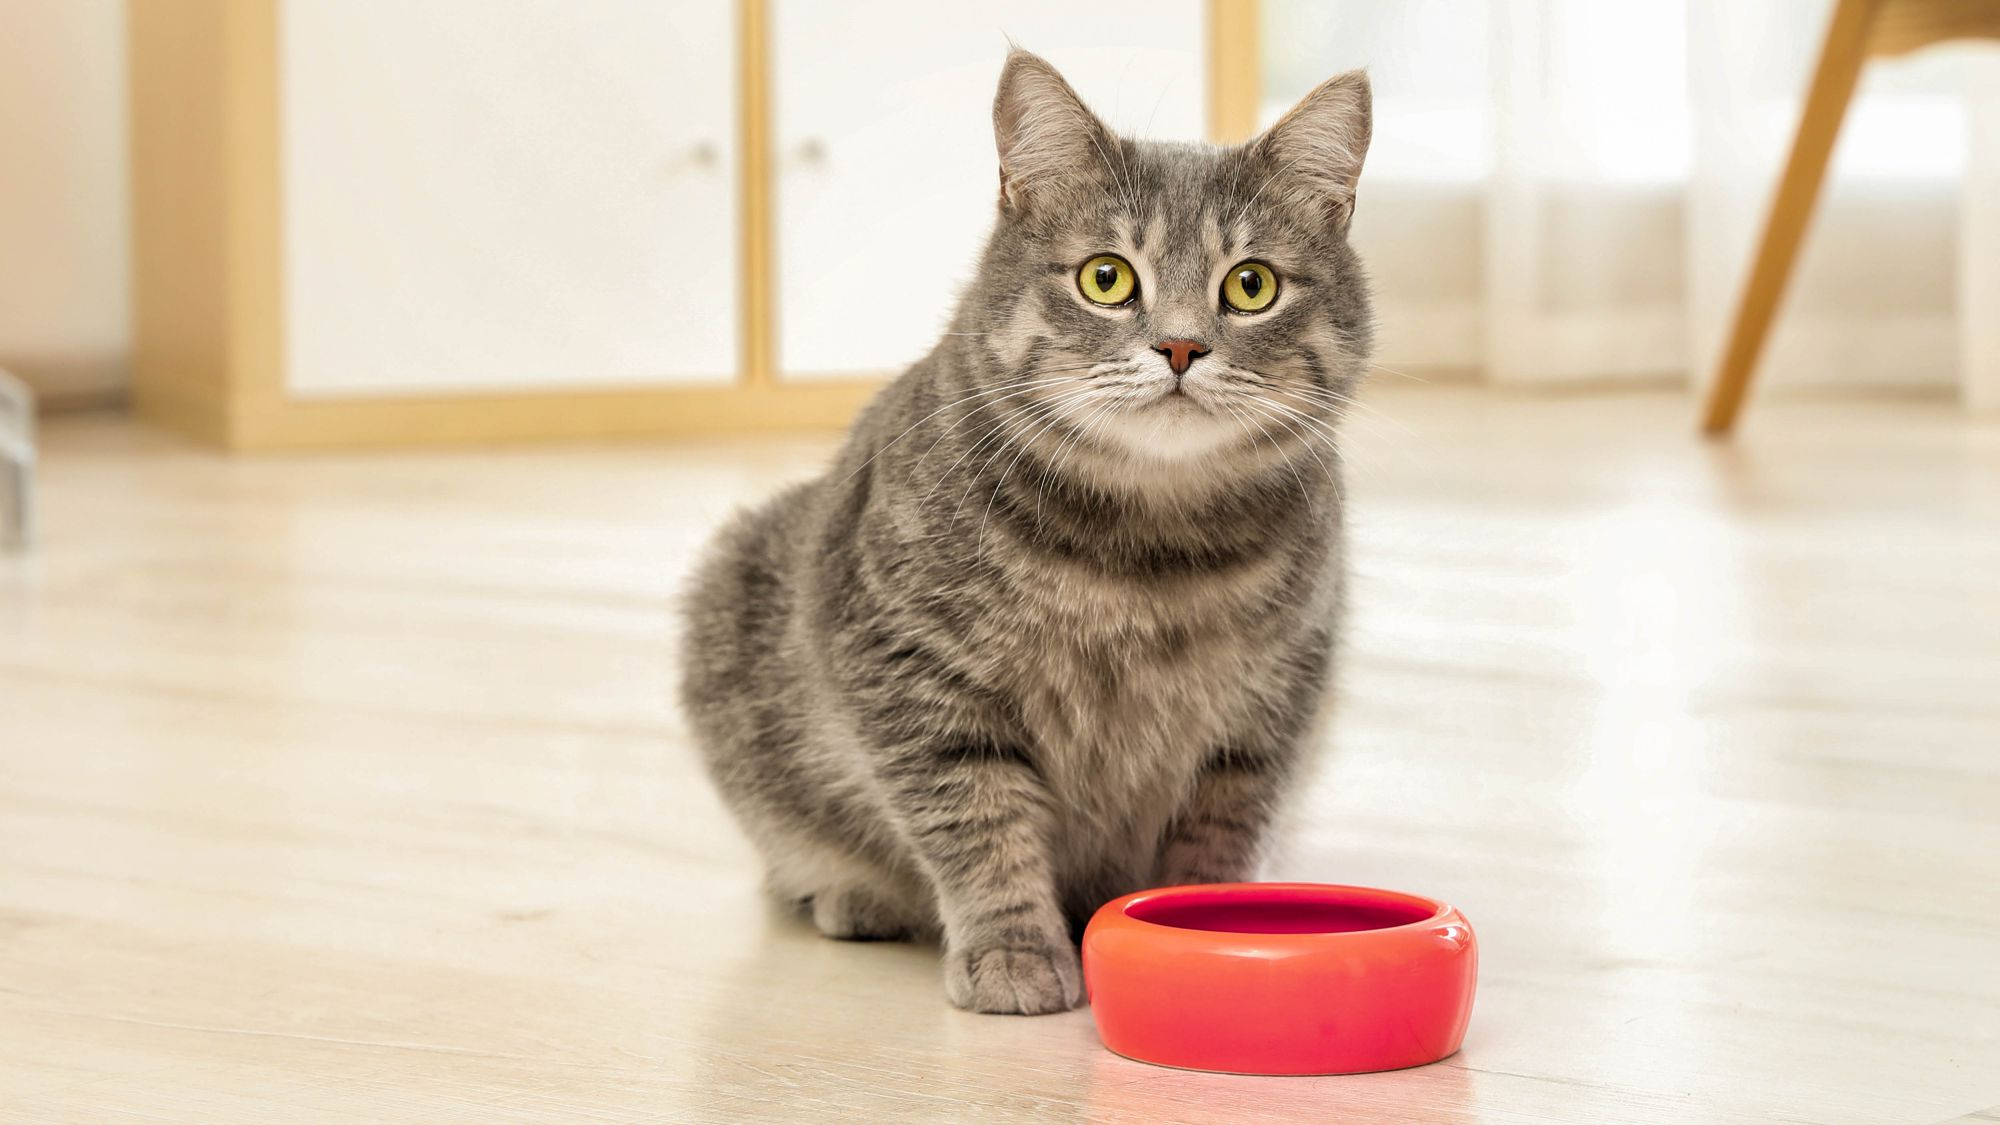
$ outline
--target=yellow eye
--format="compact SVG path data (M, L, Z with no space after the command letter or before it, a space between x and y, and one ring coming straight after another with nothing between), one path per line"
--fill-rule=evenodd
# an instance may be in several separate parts
M1278 281L1274 272L1261 262L1247 261L1233 267L1222 285L1222 299L1229 308L1242 313L1260 312L1271 305L1278 293Z
M1115 255L1099 255L1086 261L1078 272L1078 286L1083 295L1092 302L1107 306L1123 305L1132 299L1136 291L1136 275L1129 263Z

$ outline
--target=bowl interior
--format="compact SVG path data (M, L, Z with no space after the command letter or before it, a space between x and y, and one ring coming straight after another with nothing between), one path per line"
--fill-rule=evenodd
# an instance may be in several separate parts
M1437 904L1410 896L1350 887L1275 886L1178 888L1133 902L1125 910L1130 917L1158 925L1203 931L1266 934L1345 933L1383 929L1425 921L1437 914Z

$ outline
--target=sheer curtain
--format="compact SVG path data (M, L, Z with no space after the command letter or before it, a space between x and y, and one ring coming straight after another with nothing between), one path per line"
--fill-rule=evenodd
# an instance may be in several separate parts
M1388 365L1472 370L1497 383L1706 378L1711 375L1832 8L1825 0L1263 0L1266 120L1329 73L1365 64L1376 82L1376 130L1354 234L1376 277L1383 325L1381 360ZM1952 388L1974 406L2000 408L2000 46L1963 45L1870 64L1850 113L1825 194L1760 374L1760 383Z

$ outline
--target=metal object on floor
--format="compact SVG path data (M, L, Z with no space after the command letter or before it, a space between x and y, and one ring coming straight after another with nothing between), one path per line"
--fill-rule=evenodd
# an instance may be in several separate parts
M35 414L33 393L25 383L0 368L0 547L15 548L28 546L34 537Z

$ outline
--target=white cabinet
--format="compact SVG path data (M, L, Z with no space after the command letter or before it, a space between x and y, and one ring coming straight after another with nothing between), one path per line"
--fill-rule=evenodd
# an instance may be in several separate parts
M283 0L277 12L286 390L307 397L732 382L740 364L735 12L714 0Z
M778 363L785 380L895 372L933 346L976 261L996 205L998 182L989 110L1009 39L1048 58L1115 129L1140 135L1191 140L1203 137L1206 73L1204 11L1202 0L916 4L907 0L775 0L772 11Z
M133 187L134 403L146 415L231 448L262 449L835 427L936 340L990 228L998 187L989 108L1009 39L1054 60L1092 105L1121 131L1177 139L1246 133L1256 104L1253 6L1229 0L491 0L148 0L127 4Z

